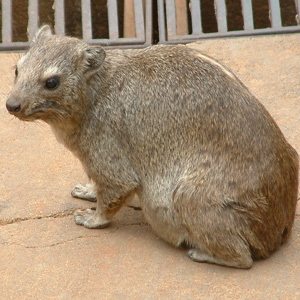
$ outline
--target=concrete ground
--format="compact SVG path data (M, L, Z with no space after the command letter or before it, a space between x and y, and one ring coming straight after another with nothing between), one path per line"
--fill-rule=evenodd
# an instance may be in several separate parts
M289 242L267 260L255 262L251 270L240 270L202 263L192 262L187 256L185 250L173 248L155 235L144 219L141 211L126 207L116 216L113 225L104 230L89 230L75 224L72 215L75 209L90 207L94 204L71 198L70 191L77 182L85 183L87 179L78 160L56 141L48 126L43 123L23 123L9 115L5 108L5 100L13 83L14 67L20 54L0 54L0 245L0 299L206 299L300 299L300 210L298 206L293 233ZM289 35L267 36L200 41L192 46L218 59L232 69L238 76L263 103L277 122L288 140L300 152L299 122L300 108L300 34Z

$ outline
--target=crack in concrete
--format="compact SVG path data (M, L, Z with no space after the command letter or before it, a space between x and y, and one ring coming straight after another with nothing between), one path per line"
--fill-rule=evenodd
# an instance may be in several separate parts
M26 221L30 220L34 220L52 218L61 218L69 216L74 214L75 211L79 210L83 210L86 208L76 208L72 209L68 209L61 212L54 213L45 215L41 215L24 217L19 217L8 219L0 219L0 226L3 226L12 224ZM140 207L136 206L129 205L125 207L127 207L134 210L142 210ZM90 208L93 209L97 209L94 207Z
M101 236L97 235L82 235L71 239L46 245L30 246L15 242L0 242L0 245L4 245L13 246L13 245L21 247L28 249L37 249L48 248L57 246L61 245L78 240L78 239L82 239L87 238L85 239L92 238L101 238ZM138 222L140 223L125 224L112 229L112 230L106 232L102 232L105 234L112 234L118 232L121 227L132 226L149 226L148 224L143 222Z
M81 208L77 208L73 209L65 210L63 211L45 215L41 215L24 217L19 217L8 219L6 219L0 220L0 226L10 225L10 224L27 221L30 220L47 219L48 218L61 218L73 215L76 210L80 209Z
M57 246L61 245L74 241L78 239L87 238L94 238L98 237L99 239L99 236L89 236L81 235L83 236L79 236L72 239L66 240L60 242L54 243L48 245L44 245L40 246L41 245L35 246L29 246L22 244L17 243L15 242L11 243L7 242L0 242L1 245L7 245L11 246L14 245L28 249L33 249L48 248Z

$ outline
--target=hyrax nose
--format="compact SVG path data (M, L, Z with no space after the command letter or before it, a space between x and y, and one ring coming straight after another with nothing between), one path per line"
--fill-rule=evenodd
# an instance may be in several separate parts
M11 99L8 99L6 103L6 107L9 112L17 113L18 112L21 110L21 104L17 103Z

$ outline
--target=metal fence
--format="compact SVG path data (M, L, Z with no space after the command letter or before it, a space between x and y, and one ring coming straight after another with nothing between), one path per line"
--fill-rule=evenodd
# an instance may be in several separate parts
M229 19L227 9L227 5L230 1L222 0L214 0L214 12L216 20L216 27L215 32L204 32L203 27L203 14L202 10L204 1L196 0L185 1L179 0L158 0L159 39L160 43L173 43L194 41L203 38L255 35L260 34L277 33L300 32L299 20L300 10L300 0L295 0L290 6L294 5L294 9L287 13L294 14L294 25L285 27L282 23L282 12L279 0L269 0L265 2L268 6L269 27L265 28L255 28L254 21L253 0L236 0L235 4L240 2L240 8L243 22L242 27L238 30L234 30L228 28Z
M92 32L93 27L92 22L92 7L91 0L81 0L81 12L82 38L90 44L99 44L108 47L143 47L151 44L152 24L152 0L125 0L127 6L131 6L132 10L132 15L129 21L131 21L130 26L135 32L128 37L120 35L119 28L119 21L118 4L117 0L107 0L107 7L108 28L109 34L108 38L94 38ZM15 41L13 31L13 0L2 0L2 40L0 44L0 50L19 50L26 49L29 45L29 41ZM30 41L40 25L39 19L39 0L28 0L28 22L27 26L28 40ZM65 0L53 0L54 27L56 34L66 34L65 5ZM127 9L129 15L131 13L130 9Z
M106 47L131 48L144 47L156 42L163 43L184 43L204 38L250 35L273 33L300 32L299 20L300 10L300 0L1 0L1 12L2 34L0 44L0 50L21 50L26 49L39 26L43 23L41 14L43 10L42 6L46 4L51 11L47 15L53 13L52 24L57 34L65 34L78 36L91 44L99 44ZM71 20L71 26L80 22L79 33L70 32L66 29L68 25L68 20L74 18L68 11L70 5L76 7L79 18ZM265 11L266 24L257 24L257 5L260 14ZM106 36L100 36L94 33L96 28L101 33L103 22L107 23L106 27L107 31ZM95 21L95 2L99 7L101 3L101 18ZM23 38L19 38L16 33L21 26L24 30ZM15 13L19 11L27 15L15 18ZM284 21L285 16L289 18L288 22ZM231 10L233 5L235 10Z

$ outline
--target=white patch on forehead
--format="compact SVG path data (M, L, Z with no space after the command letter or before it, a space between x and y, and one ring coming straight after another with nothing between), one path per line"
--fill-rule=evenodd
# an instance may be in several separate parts
M50 66L50 68L49 66L43 74L42 77L45 79L50 78L58 74L59 72L59 68L56 66Z
M230 77L234 79L235 77L235 75L226 68L219 63L213 59L200 53L197 53L197 56L210 63L222 70L222 71Z

